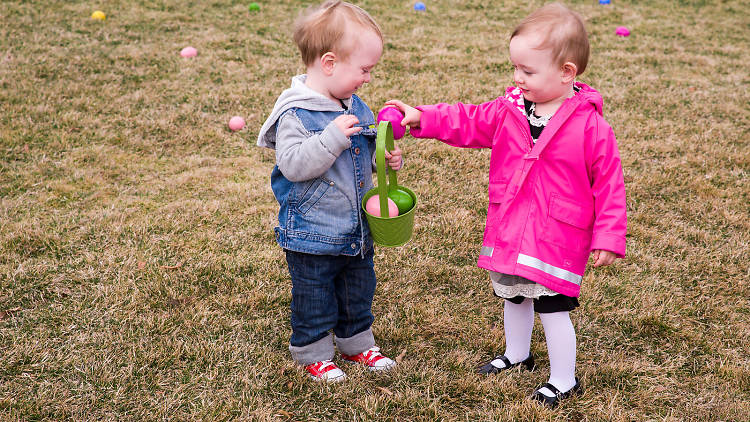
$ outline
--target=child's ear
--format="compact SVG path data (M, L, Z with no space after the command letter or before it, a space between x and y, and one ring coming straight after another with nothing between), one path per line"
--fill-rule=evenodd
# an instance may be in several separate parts
M333 72L335 65L337 59L335 53L331 52L327 52L320 58L321 67L323 71L326 76L331 76Z
M574 63L570 62L566 62L562 65L561 74L562 78L562 82L566 84L572 82L575 78L577 74L577 67Z

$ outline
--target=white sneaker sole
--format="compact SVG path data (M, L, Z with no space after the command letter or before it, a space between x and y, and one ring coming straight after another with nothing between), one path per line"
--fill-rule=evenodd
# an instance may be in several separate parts
M392 369L396 367L396 362L391 360L390 362L382 364L373 367L365 366L369 371L374 372L387 371ZM360 365L364 366L364 365L358 362L352 361L346 361L350 364L355 365Z
M342 382L346 379L346 375L342 372L340 375L330 376L317 377L311 374L308 374L310 378L317 382L333 383L337 383Z

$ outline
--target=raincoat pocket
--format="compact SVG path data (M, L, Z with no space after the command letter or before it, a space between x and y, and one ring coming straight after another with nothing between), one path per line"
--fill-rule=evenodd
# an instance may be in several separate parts
M499 218L504 196L507 188L507 181L503 180L502 181L490 182L488 188L488 197L489 201L488 208L488 224L493 226L499 223L498 217Z
M580 203L580 202L554 194L550 197L548 209L548 215L545 229L541 236L541 240L551 243L564 248L568 248L580 252L588 252L591 243L592 231L592 225L594 217L593 206L588 206Z
M501 203L506 191L507 187L507 181L501 180L502 181L490 182L488 188L488 197L490 203L499 204Z

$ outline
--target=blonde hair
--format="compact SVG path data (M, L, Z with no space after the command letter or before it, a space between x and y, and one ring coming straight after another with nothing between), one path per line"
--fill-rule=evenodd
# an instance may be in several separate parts
M583 20L580 15L559 3L551 3L538 9L522 20L513 32L510 38L527 33L546 33L537 49L551 49L554 60L560 65L566 62L573 62L577 68L577 75L582 74L587 67L589 56L589 44L588 37Z
M348 40L346 36L351 24L356 24L366 29L371 29L382 41L383 37L380 28L373 18L363 9L350 3L337 0L328 0L317 6L311 7L302 12L295 22L293 38L300 51L303 62L307 66L312 65L315 61L327 52L334 52L344 61L353 51L355 43Z

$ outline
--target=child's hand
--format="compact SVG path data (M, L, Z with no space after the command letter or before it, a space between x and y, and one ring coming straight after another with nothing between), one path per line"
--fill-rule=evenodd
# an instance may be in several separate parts
M402 166L403 161L402 160L402 151L398 147L394 145L394 149L390 152L386 150L384 151L387 162L389 167L394 170L399 170Z
M358 118L354 115L345 114L337 117L333 122L344 134L344 135L348 137L362 130L362 127L355 127L353 126L359 123Z
M593 257L594 261L593 265L594 267L605 266L609 265L613 263L616 257L616 256L612 251L601 250L598 249L593 251Z
M384 104L394 106L398 108L405 116L401 122L401 126L405 126L409 125L410 127L419 128L420 124L421 116L422 112L419 110L404 103L399 100L389 100Z

